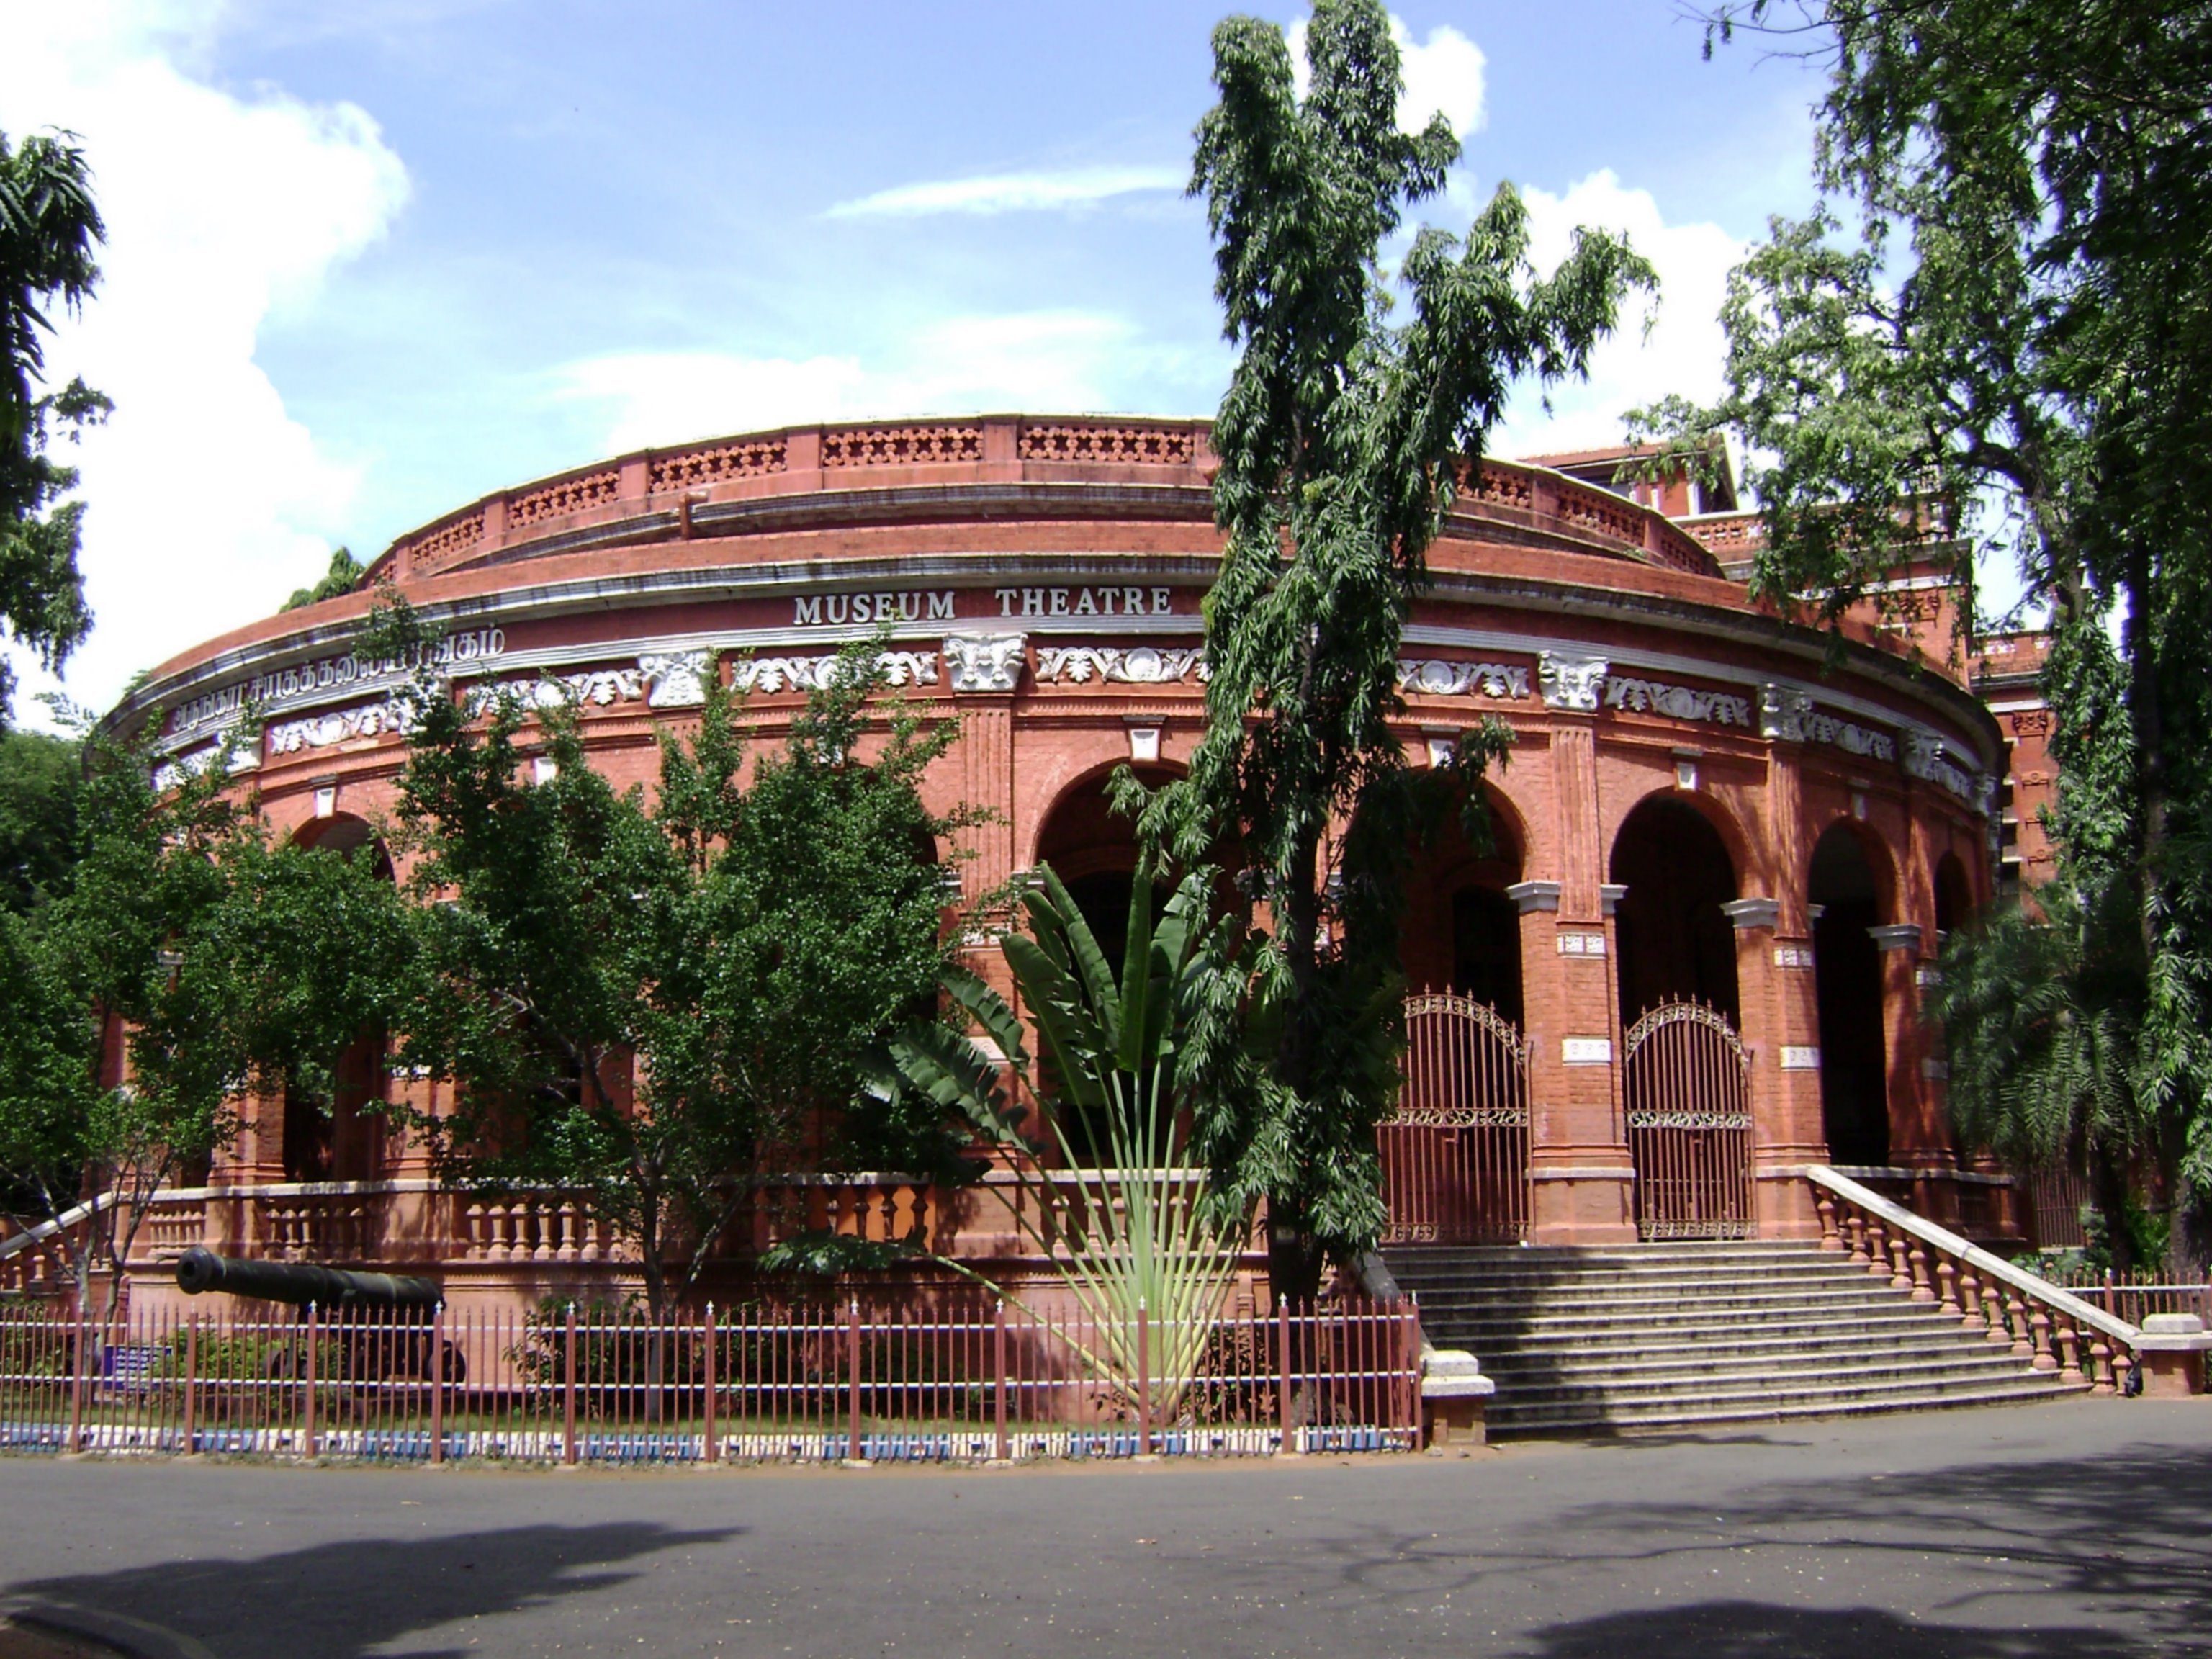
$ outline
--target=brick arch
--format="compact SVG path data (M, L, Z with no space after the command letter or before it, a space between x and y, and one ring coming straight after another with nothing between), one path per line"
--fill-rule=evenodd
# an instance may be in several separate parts
M1870 825L1846 813L1838 813L1808 826L1806 862L1797 878L1809 902L1819 902L1813 896L1814 868L1822 842L1838 830L1849 836L1863 859L1873 879L1875 905L1879 923L1893 922L1900 918L1900 862L1895 851Z
M1434 843L1415 848L1407 884L1400 941L1401 968L1413 990L1455 991L1489 1004L1516 1024L1523 1017L1519 915L1504 890L1526 875L1528 828L1517 808L1488 779L1480 787L1492 814L1493 853L1484 857L1468 842L1454 812L1441 827Z
M1694 792L1659 789L1647 793L1624 815L1614 831L1607 861L1607 880L1626 888L1615 911L1616 969L1621 1018L1627 1024L1659 1003L1686 999L1708 1004L1735 1022L1741 1006L1733 925L1722 907L1741 896L1744 861L1740 842L1733 848L1710 801L1700 801Z
M395 878L395 866L389 851L372 823L356 814L339 811L326 817L307 818L292 829L286 839L295 847L349 854L367 848L375 866L388 878Z
M1656 801L1673 802L1698 814L1717 836L1729 863L1737 896L1772 896L1745 890L1759 885L1759 874L1770 867L1764 848L1748 830L1737 811L1719 797L1705 789L1686 790L1668 785L1656 785L1634 798L1608 829L1607 863L1623 830L1638 811Z

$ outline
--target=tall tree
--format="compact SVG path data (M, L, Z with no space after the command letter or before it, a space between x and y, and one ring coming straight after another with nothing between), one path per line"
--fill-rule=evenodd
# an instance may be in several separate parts
M67 135L33 137L12 149L0 133L0 634L29 647L49 669L58 668L92 624L77 566L83 504L60 501L77 483L76 471L52 459L51 441L104 417L109 402L76 379L58 392L41 392L49 310L56 302L73 309L88 299L99 276L93 250L105 235L82 153ZM14 683L8 664L0 659L0 726L8 720Z
M1826 63L1815 172L1829 202L1802 223L1782 222L1731 279L1726 396L1710 409L1676 403L1647 412L1645 424L1690 448L1728 428L1747 445L1768 533L1755 584L1782 605L1816 591L1831 620L1913 560L1947 556L1969 587L1978 559L2017 558L2033 602L2049 605L2058 640L2046 686L2074 766L2101 779L2095 811L2084 794L2058 814L2065 915L2106 927L2112 878L2131 896L2132 945L2097 951L2100 961L2138 963L2125 1029L2128 1111L2101 1117L2186 1188L2212 1191L2206 1018L2212 904L2195 857L2212 803L2212 688L2201 669L2212 611L2212 8L2201 0L2155 8L2110 0L2052 7L2027 0L1754 0L1714 12L1707 48L1743 30ZM1960 1043L1979 1041L1964 1024L2013 1012L1945 999Z
M950 1164L954 1149L938 1116L860 1099L868 1055L933 996L945 952L934 842L968 820L927 811L916 785L953 735L902 705L879 710L890 730L872 761L860 760L879 646L848 650L829 685L813 692L780 753L750 756L732 696L710 672L697 732L663 739L658 799L617 791L590 765L574 710L459 696L426 671L410 694L414 720L398 812L421 913L424 978L404 1024L403 1059L454 1085L451 1110L417 1120L444 1170L470 1183L572 1192L632 1253L657 1317L697 1280L731 1222L777 1179L804 1169ZM398 602L386 605L378 649L416 652L423 642L410 614Z
M1310 89L1300 98L1284 32L1267 21L1233 16L1213 33L1216 105L1198 127L1192 192L1206 198L1226 331L1242 352L1214 427L1216 519L1227 543L1207 607L1208 723L1188 774L1145 806L1141 829L1188 866L1233 846L1234 890L1254 930L1230 930L1216 951L1212 1011L1193 1030L1208 1083L1199 1141L1225 1201L1268 1205L1272 1282L1290 1296L1313 1295L1327 1257L1351 1258L1370 1248L1382 1218L1374 1130L1395 1088L1398 931L1411 840L1455 794L1481 829L1478 778L1508 741L1500 729L1468 733L1443 773L1410 770L1389 722L1402 713L1395 671L1406 609L1425 580L1425 551L1516 384L1580 374L1629 289L1656 286L1652 270L1619 238L1584 229L1550 276L1530 267L1527 211L1516 191L1502 185L1462 239L1423 228L1403 250L1394 283L1381 263L1406 207L1436 192L1459 149L1441 115L1412 136L1399 127L1401 72L1386 11L1376 0L1320 0L1307 34ZM1395 326L1386 317L1398 291L1411 315Z
M0 908L22 914L65 892L75 857L76 806L81 763L80 744L75 739L20 730L0 731Z

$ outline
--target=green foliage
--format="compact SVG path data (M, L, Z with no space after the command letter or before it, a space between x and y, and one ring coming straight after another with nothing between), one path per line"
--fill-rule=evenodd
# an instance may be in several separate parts
M1985 556L2016 560L2033 604L2050 605L2058 645L2046 677L2067 781L2053 824L2062 854L2053 927L2136 934L2126 994L2073 1009L2075 1027L2100 1024L2128 1052L2110 1057L2160 1187L2212 1195L2212 1115L2206 1103L2212 885L2194 851L2212 828L2212 684L2201 669L2212 602L2212 419L2202 389L2212 380L2212 174L2203 167L2212 123L2203 91L2212 8L2201 0L2158 8L2108 0L2054 7L2024 0L1824 0L1775 24L1771 0L1749 0L1712 14L1707 48L1741 29L1780 32L1824 59L1830 75L1819 125L1818 182L1831 201L1801 224L1781 223L1731 280L1727 395L1711 409L1656 409L1645 422L1681 445L1725 427L1747 446L1769 534L1756 585L1781 604L1814 591L1828 619L1916 558L1946 562L1963 583ZM1953 1032L1966 1060L2006 1040ZM1990 948L2015 951L2021 939L1997 930ZM1973 1005L2004 1024L2002 1003Z
M21 914L40 907L66 890L75 860L76 832L76 799L81 765L78 744L73 740L25 731L0 731L0 908Z
M1300 100L1283 32L1255 18L1230 18L1213 35L1218 102L1199 125L1192 191L1206 196L1227 332L1242 353L1209 441L1222 462L1213 494L1226 548L1207 605L1208 723L1188 775L1143 805L1143 835L1186 867L1232 854L1242 927L1218 936L1193 1031L1201 1076L1200 1143L1220 1191L1237 1205L1268 1202L1275 1283L1294 1295L1313 1292L1324 1251L1346 1258L1370 1247L1382 1218L1373 1130L1395 1088L1397 933L1410 842L1455 800L1482 830L1479 776L1510 741L1501 727L1468 733L1451 769L1413 773L1389 724L1403 715L1395 670L1406 611L1426 580L1425 556L1459 482L1517 383L1580 374L1628 290L1656 287L1652 269L1618 238L1578 230L1570 256L1547 276L1530 266L1527 210L1516 191L1502 185L1462 239L1423 228L1389 281L1379 260L1406 208L1437 191L1458 148L1441 118L1412 137L1397 129L1401 68L1384 9L1372 0L1322 0L1308 31L1310 92ZM1264 936L1248 927L1262 903L1273 919ZM1401 293L1410 314L1394 326L1386 313Z
M348 548L342 545L333 550L325 574L313 586L296 589L279 609L285 612L356 592L366 573L367 567L353 556Z
M885 735L866 763L878 643L850 647L829 688L815 691L780 752L750 756L732 693L712 680L696 733L662 740L658 800L617 791L588 764L575 710L455 696L427 665L415 684L410 760L400 781L400 829L414 864L422 977L404 1024L404 1060L455 1085L452 1110L417 1121L443 1173L477 1186L554 1188L571 1192L635 1249L656 1318L698 1276L731 1218L779 1175L838 1162L928 1171L951 1161L955 1145L939 1119L855 1102L865 1051L932 999L945 946L935 843L970 820L926 811L916 786L955 733L895 702L872 711ZM380 604L375 648L428 664L432 655L403 601ZM541 755L555 769L539 781L530 762Z
M72 310L89 297L100 275L92 252L105 235L82 153L68 135L33 137L12 149L0 134L0 635L27 647L48 669L59 668L92 623L76 563L84 505L59 500L76 485L77 473L52 459L48 448L57 431L73 438L84 425L102 420L112 405L77 380L58 392L41 392L48 309L57 301ZM0 660L0 726L7 721L14 682L7 665Z
M756 1264L759 1272L769 1275L788 1275L817 1279L833 1279L855 1273L872 1273L915 1260L919 1253L916 1246L902 1240L872 1240L848 1234L823 1231L803 1233L775 1243L761 1254Z
M1016 1223L1097 1325L1102 1350L1079 1350L1103 1382L1132 1401L1137 1394L1139 1312L1153 1321L1148 1362L1157 1410L1170 1417L1200 1369L1209 1333L1235 1274L1249 1212L1207 1200L1188 1153L1187 1125L1199 1103L1188 1019L1214 939L1227 925L1213 915L1212 871L1202 867L1183 877L1154 919L1152 868L1145 864L1133 879L1124 962L1112 968L1074 900L1048 866L1023 897L1030 932L1005 935L1000 945L1051 1061L1048 1070L1034 1064L1018 1015L994 989L963 967L946 966L945 989L993 1048L939 1025L910 1027L886 1046L878 1088L886 1095L912 1094L965 1118L1000 1149L1024 1190ZM1000 1075L1000 1056L1022 1091L1046 1105L1043 1146L1024 1133L1027 1109L1010 1097Z

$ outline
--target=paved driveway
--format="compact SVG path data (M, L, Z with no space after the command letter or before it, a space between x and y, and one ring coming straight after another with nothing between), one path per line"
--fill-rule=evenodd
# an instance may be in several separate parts
M1455 1458L975 1471L471 1473L0 1459L0 1597L127 1637L149 1656L278 1656L485 1654L963 1655L1502 1655L1623 1659L1675 1653L1710 1659L2100 1659L2212 1651L2212 1401L2074 1401L2030 1407L1771 1429L1617 1446L1528 1446Z

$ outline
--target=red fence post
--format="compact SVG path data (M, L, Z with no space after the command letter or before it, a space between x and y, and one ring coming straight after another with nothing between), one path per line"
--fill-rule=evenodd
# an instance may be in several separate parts
M703 1410L704 1445L703 1460L710 1463L719 1461L719 1452L716 1413L718 1342L714 1306L710 1299L706 1305L706 1344L703 1367L705 1390Z
M1139 1455L1149 1457L1152 1452L1149 1364L1149 1316L1145 1299L1140 1297L1137 1313L1137 1367L1139 1431Z
M848 1460L854 1462L861 1461L860 1425L861 1356L861 1337L857 1297L848 1302Z
M444 1304L441 1301L434 1310L428 1361L430 1378L429 1421L431 1441L428 1461L434 1466L442 1465L444 1459L443 1409L445 1381Z
M565 1316L563 1407L564 1413L563 1450L564 1464L574 1467L578 1460L576 1433L576 1305L571 1301L568 1305Z
M73 1454L82 1449L82 1432L87 1336L82 1279L76 1314L76 1332L72 1357L70 1398L70 1419L68 1450Z
M302 1456L312 1460L316 1455L315 1396L317 1377L317 1354L319 1327L317 1305L311 1301L307 1307L307 1335L302 1405Z
M196 1314L187 1322L185 1335L185 1360L182 1408L183 1451L187 1456L194 1453L196 1435L197 1378L199 1321Z
M1291 1316L1286 1295L1279 1297L1278 1322L1278 1374L1279 1453L1286 1455L1297 1454L1295 1432L1291 1419L1293 1391L1291 1371Z
M994 1394L995 1454L997 1461L1004 1462L1009 1460L1007 1419L1007 1355L1006 1310L1004 1298L1000 1298L996 1307L994 1334Z

